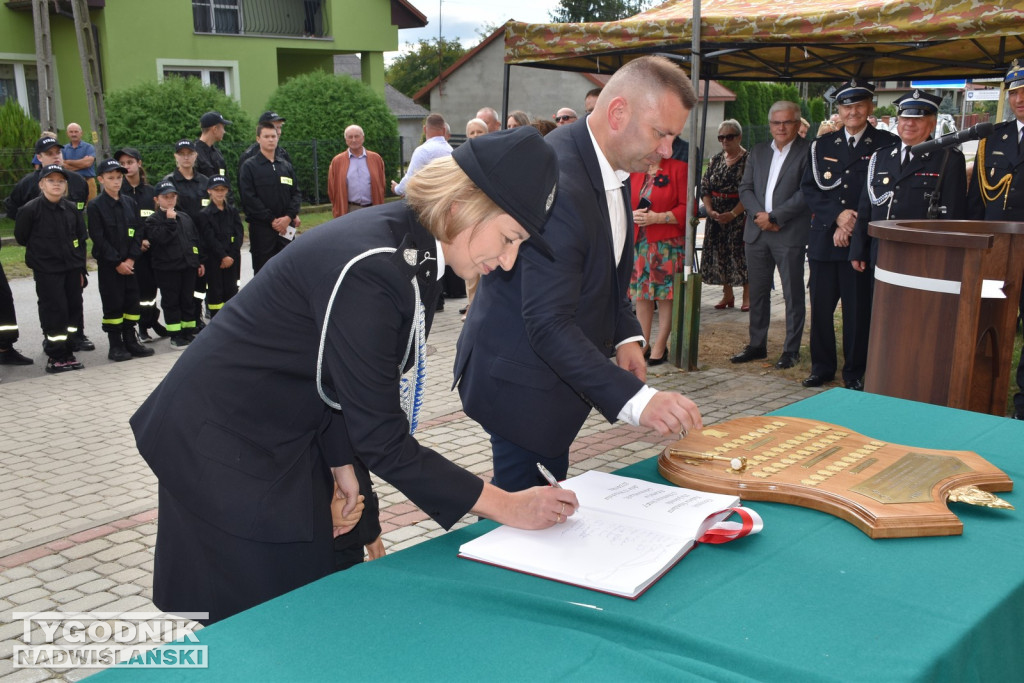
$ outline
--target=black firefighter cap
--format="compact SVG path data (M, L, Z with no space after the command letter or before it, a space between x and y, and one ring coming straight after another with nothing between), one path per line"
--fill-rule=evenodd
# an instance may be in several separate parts
M118 171L124 174L126 170L116 159L110 158L102 161L97 168L97 174L100 176L108 172L114 171Z
M915 90L899 98L895 102L898 108L898 116L911 118L929 115L937 115L939 106L941 103L942 97L918 90Z
M520 224L532 237L531 242L545 254L552 255L551 248L541 236L542 229L547 220L556 195L558 174L557 158L553 149L545 143L540 133L531 126L522 126L469 139L457 148L452 155L457 164L486 195Z
M38 154L43 152L53 147L63 147L53 136L45 136L38 140L35 145L35 153Z
M863 80L852 77L849 81L840 85L834 97L836 104L843 105L850 105L860 101L873 99L875 86Z
M233 123L226 119L217 111L211 111L202 115L200 122L200 126L203 130L214 126L218 124L230 125Z
M176 186L169 180L161 180L155 187L155 192L157 196L174 193L177 194Z

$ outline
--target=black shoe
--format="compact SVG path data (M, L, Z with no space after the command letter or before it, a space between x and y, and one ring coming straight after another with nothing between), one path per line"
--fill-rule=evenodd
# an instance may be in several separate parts
M1016 410L1013 415L1010 415L1011 419L1020 420L1024 420L1024 411L1020 410Z
M443 311L444 309L444 298L440 297L438 300L435 310L436 311Z
M145 343L149 343L153 341L153 338L149 334L146 328L140 328L138 332L138 338L140 342Z
M469 308L468 303L467 305L460 308L459 310L459 314L464 316L467 312Z
M33 360L23 355L11 346L10 348L0 351L0 365L30 365L34 363Z
M819 387L827 382L832 381L833 377L826 378L822 376L812 373L802 381L802 386L810 388L813 387Z
M859 391L864 391L864 383L862 377L857 379L848 381L845 382L845 387L852 390Z
M755 348L748 345L739 353L731 357L730 360L733 363L745 363L753 360L766 358L767 356L766 348L763 347Z
M660 358L655 358L651 356L647 357L646 365L650 367L657 366L663 364L667 361L667 348Z
M196 320L196 324L190 333L194 335L199 333L206 327L206 323L200 318Z
M79 351L92 351L96 348L94 343L82 333L77 333L79 334L70 335L69 340L72 350L76 352Z
M777 369L786 369L794 367L799 361L799 353L783 352L780 356L774 367Z
M136 333L135 326L122 329L122 338L124 349L133 357L148 357L155 354L155 350L142 345L139 338Z
M48 359L45 371L52 374L65 372L82 369L84 368L83 364L77 361L73 356L62 360L55 359L51 357Z

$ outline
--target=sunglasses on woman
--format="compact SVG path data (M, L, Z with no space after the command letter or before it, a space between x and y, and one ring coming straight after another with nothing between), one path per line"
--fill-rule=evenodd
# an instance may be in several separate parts
M730 141L738 137L738 134L725 134L723 135L718 135L717 138L719 142Z

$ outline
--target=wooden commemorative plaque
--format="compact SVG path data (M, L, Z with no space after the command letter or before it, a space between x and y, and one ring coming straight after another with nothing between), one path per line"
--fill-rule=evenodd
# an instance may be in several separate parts
M1010 505L987 492L1011 491L1014 483L1006 474L974 452L937 450L895 444L873 439L837 425L793 417L769 416L740 418L710 426L670 445L659 458L659 472L671 482L689 488L738 495L741 499L788 503L826 512L850 522L872 538L960 535L964 524L947 507L948 500L1012 509Z

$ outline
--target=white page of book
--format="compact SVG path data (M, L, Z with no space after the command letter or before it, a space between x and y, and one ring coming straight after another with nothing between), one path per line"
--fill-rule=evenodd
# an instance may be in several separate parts
M525 530L503 526L465 544L459 549L462 556L586 587L630 597L634 596L655 580L693 545L695 538L723 515L710 516L738 502L735 496L704 493L596 472L589 472L564 482L564 487L577 493L582 507L565 522L542 530Z

